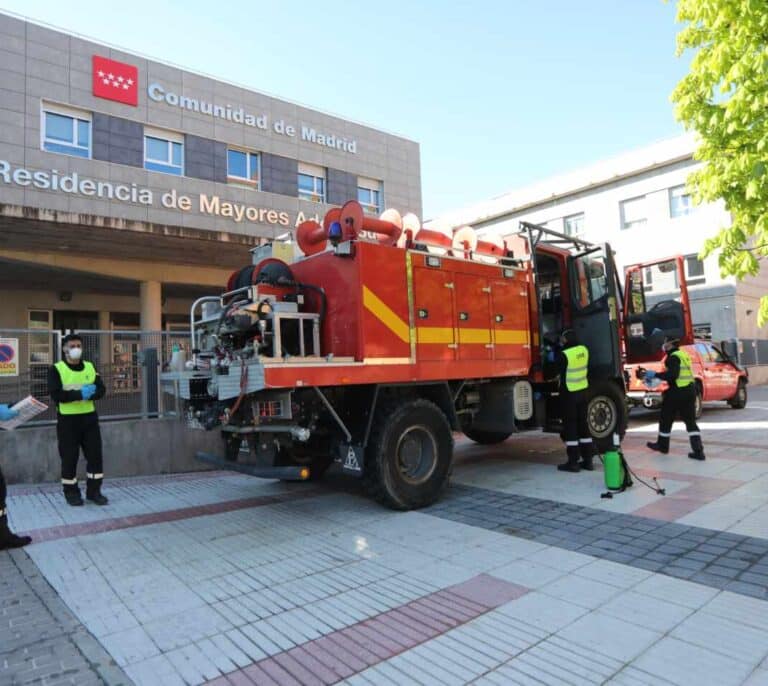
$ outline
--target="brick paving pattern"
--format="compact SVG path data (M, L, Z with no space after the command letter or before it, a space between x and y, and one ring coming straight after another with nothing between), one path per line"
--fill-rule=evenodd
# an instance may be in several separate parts
M72 614L43 577L23 550L12 553L0 553L0 682L3 686L35 684L48 684L85 686L107 683L117 685L131 683L107 652Z
M318 489L307 489L300 493L270 495L226 501L218 503L115 518L23 531L22 533L32 536L36 542L64 539L79 536L174 521L244 509L250 509L314 496L318 494Z
M432 515L628 565L763 599L768 598L768 540L679 524L637 515L611 513L588 507L464 486L454 486L442 501L423 511Z
M208 682L210 686L261 684L279 683L288 686L300 686L307 683L334 684L439 636L527 593L527 588L481 574L463 583L423 597L358 623L264 659L236 672L229 673Z
M331 479L320 485L288 485L219 472L106 481L109 507L66 508L57 485L12 487L9 506L12 528L31 531L35 540L29 548L0 555L0 685L119 684L142 686L345 683L351 686L562 684L734 686L768 684L768 449L763 439L768 428L768 389L752 389L749 409L708 408L701 423L708 454L706 463L692 463L679 433L668 456L649 454L643 443L655 433L653 414L634 417L624 449L639 475L659 475L669 495L662 498L639 486L611 500L600 500L603 487L601 471L564 475L554 469L564 450L556 437L527 433L490 448L459 441L453 486L441 503L421 512L393 513L362 497L356 481Z

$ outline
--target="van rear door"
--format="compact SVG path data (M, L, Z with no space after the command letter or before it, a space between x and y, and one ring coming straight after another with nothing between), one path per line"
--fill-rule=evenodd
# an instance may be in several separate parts
M635 363L661 359L661 344L666 337L679 339L681 345L691 345L694 338L689 299L682 255L630 266L625 269L624 314L624 328L627 362Z

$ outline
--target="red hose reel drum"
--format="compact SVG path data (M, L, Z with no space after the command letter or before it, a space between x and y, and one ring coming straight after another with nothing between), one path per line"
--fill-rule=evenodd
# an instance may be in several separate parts
M325 250L327 242L327 231L325 227L314 220L308 220L299 224L296 231L296 239L300 249L307 256L321 252Z
M380 243L388 245L396 245L402 231L402 227L392 221L388 221L365 215L362 207L359 202L352 200L345 203L341 209L340 223L342 228L343 236L342 240L351 240L357 238L361 231L365 231L378 234Z

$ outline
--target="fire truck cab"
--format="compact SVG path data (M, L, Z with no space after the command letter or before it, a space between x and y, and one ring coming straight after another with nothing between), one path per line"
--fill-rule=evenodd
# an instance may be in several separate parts
M652 364L662 359L661 344L665 337L679 338L683 345L693 340L693 329L682 257L665 258L631 266L625 270L623 288L610 245L606 243L599 245L554 232L543 227L523 222L518 236L524 246L530 246L534 256L532 264L532 302L536 305L531 317L541 344L534 352L534 360L540 362L543 375L539 388L547 401L545 431L560 431L562 413L555 381L548 381L554 374L546 368L546 352L555 346L560 333L567 328L575 329L579 340L590 349L588 423L598 449L604 449L612 443L614 433L622 437L626 429L628 412L629 365ZM679 290L679 299L669 297L650 306L646 304L646 281L655 279L657 284L667 280Z

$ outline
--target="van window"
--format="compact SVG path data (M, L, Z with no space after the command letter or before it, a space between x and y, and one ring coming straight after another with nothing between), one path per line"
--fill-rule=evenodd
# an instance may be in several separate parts
M710 344L706 344L709 351L710 360L715 363L721 363L725 361L725 360L721 353Z

